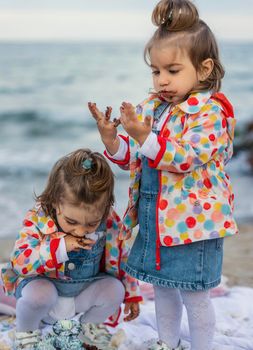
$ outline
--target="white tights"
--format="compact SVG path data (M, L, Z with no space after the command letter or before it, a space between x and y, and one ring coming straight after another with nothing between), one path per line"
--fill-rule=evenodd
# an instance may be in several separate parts
M182 315L182 308L184 303L187 312L191 341L191 350L211 350L214 333L215 323L215 315L213 306L210 297L209 291L184 291L176 289L172 289L164 287L154 286L155 296L156 315L159 339L164 342L169 346L173 348L178 346L180 335L180 327Z
M80 293L77 297L73 298L74 312L78 313L83 311L82 322L87 322L102 323L110 316L114 314L120 306L123 301L125 292L123 285L118 279L108 276L106 278L94 281L84 290ZM22 291L22 295L17 302L16 309L17 331L22 332L33 331L39 328L41 320L45 318L52 309L57 308L57 304L61 299L58 295L57 290L53 283L45 279L38 279L32 281L25 286ZM64 303L62 303L60 307L64 307Z

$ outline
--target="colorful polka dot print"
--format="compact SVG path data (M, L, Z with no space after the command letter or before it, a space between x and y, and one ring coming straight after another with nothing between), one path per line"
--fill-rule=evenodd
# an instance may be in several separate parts
M34 209L30 210L27 214L23 222L23 227L16 240L14 249L11 256L11 260L6 268L2 269L2 277L6 293L10 295L14 293L19 282L28 277L39 275L43 275L49 278L54 278L65 279L64 270L65 272L65 263L58 264L55 252L59 245L59 240L65 236L65 233L59 231L54 221L50 216L46 216L38 202ZM143 299L140 295L138 283L136 279L126 274L122 269L127 259L129 249L124 241L119 240L119 233L122 223L119 217L112 209L106 223L105 265L103 271L121 279L126 291L125 301L139 302Z
M159 170L160 190L158 205L157 229L161 245L170 246L190 243L201 240L230 236L237 233L237 226L233 216L233 205L234 197L229 179L225 171L225 165L232 156L235 123L232 106L222 93L218 93L212 96L210 91L191 94L188 99L182 103L171 108L170 115L157 138L160 145L160 151L155 160L149 160L149 166ZM142 159L138 151L139 147L136 141L130 138L129 144L130 152L130 177L131 181L129 193L129 204L123 222L126 230L121 234L130 236L131 230L138 222L136 206L139 195L139 184L141 176L141 164L136 161ZM154 111L161 102L156 96L152 96L139 105L137 109L139 120L143 121L146 115L154 116Z

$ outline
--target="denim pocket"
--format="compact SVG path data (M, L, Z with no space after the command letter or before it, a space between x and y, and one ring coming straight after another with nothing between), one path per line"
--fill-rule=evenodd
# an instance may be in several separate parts
M81 258L76 259L72 259L66 263L66 267L65 272L66 276L71 278L72 279L77 280L81 280L93 277L94 276L99 272L100 261L101 259L101 254L99 254L99 255L88 258L81 259Z

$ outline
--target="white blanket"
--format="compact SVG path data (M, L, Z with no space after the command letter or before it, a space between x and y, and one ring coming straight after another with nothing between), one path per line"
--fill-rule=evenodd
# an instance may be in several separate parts
M217 297L212 299L215 307L217 320L214 343L214 350L253 350L253 289L241 287L232 287L227 295ZM120 346L119 350L146 350L144 342L152 338L157 338L155 315L154 310L154 302L147 299L141 307L141 313L138 319L128 323L122 322L113 332L121 328L125 331L127 338L124 343ZM12 349L12 340L15 329L15 322L11 322L10 318L0 322L0 349L5 350ZM186 349L190 349L189 342L189 333L186 313L184 309L181 331L181 337ZM49 326L44 329L44 332L48 333L51 329Z
M216 312L216 327L213 350L253 350L253 288L233 287L226 296L213 298L213 301ZM141 308L141 313L138 319L129 323L124 323L119 325L118 328L123 328L127 335L127 341L121 345L120 350L146 350L145 346L143 346L143 342L157 337L155 316L154 309L154 303L151 301L147 301ZM186 349L190 349L188 323L185 309L184 308L181 332L181 337Z

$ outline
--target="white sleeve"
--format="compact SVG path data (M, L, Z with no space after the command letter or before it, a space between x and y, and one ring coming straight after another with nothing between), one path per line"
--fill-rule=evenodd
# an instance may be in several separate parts
M157 135L155 133L151 132L150 133L145 141L139 150L141 154L153 160L155 160L159 151L160 151L160 145L157 139Z
M112 159L117 160L124 160L126 156L128 148L127 142L120 137L119 138L120 142L118 151L113 155L112 155L108 152L110 155Z
M58 247L56 251L56 258L58 263L62 263L67 261L68 259L69 261L69 258L67 254L66 246L64 237L63 236L60 240L60 242Z

